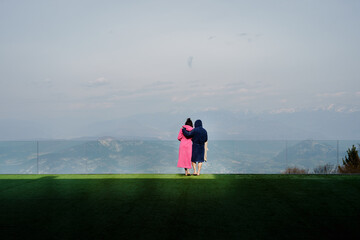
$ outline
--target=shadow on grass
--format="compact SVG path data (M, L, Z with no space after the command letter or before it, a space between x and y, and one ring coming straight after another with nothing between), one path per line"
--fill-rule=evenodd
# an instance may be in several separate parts
M355 234L353 226L360 223L360 207L358 203L360 199L360 176L314 176L254 175L203 175L198 177L178 175L149 175L133 174L131 175L52 175L21 179L0 178L0 230L2 235L6 234L8 238L32 237L54 239L154 238L183 239L187 238L210 239L237 239L241 238L252 239L272 238L283 239L314 239L323 238L330 239Z

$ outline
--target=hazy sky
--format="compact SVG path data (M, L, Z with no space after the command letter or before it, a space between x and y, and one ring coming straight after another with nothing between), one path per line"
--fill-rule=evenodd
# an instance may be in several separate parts
M272 112L273 113L320 109L339 111L360 111L360 0L264 1L168 1L59 1L39 0L25 1L0 0L0 119L84 119L101 120L114 119L139 113L158 112L185 112L189 109L196 111L211 109L222 109L236 111Z

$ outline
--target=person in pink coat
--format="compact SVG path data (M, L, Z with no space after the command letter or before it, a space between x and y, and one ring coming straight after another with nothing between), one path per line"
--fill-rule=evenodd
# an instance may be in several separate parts
M182 130L184 127L187 131L191 131L193 129L193 125L192 120L188 118L185 123L180 130L178 136L178 140L180 141L179 152L179 157L177 167L186 169L185 170L185 174L186 176L190 176L191 175L189 171L189 169L191 169L192 146L192 142L191 138L187 139L183 134Z

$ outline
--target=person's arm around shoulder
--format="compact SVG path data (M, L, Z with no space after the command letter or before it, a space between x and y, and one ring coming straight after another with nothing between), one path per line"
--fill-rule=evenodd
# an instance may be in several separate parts
M189 132L190 131L187 131L184 127L182 130L183 135L188 139L193 137L194 132L195 128Z

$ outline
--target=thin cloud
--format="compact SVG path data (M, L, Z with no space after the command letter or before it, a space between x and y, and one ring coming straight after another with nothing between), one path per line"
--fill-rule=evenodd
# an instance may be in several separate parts
M203 110L206 112L212 111L216 111L221 110L217 107L208 107Z
M110 83L106 78L102 77L98 78L97 79L88 81L88 86L91 87L95 87L104 86L110 84Z
M345 105L339 105L332 103L333 104L319 106L315 108L313 108L313 111L329 111L338 112L351 113L360 111L360 110L359 106Z
M45 79L36 81L33 81L32 84L37 87L43 87L48 88L53 87L54 84L53 83L52 79L48 78Z
M330 110L334 108L335 104L330 104L327 108L327 110Z
M335 93L320 93L315 96L319 97L340 97L346 94L346 92L337 92Z
M353 108L349 109L350 114L351 113L355 112L359 112L360 110L360 108L358 107L351 107Z
M297 111L296 110L295 108L282 108L280 109L279 109L271 111L272 114L289 113L293 113Z
M209 36L208 40L211 40L215 38L217 36Z
M113 93L109 98L109 101L117 101L125 99L132 99L142 97L157 96L162 95L171 94L173 89L177 89L175 88L174 87L174 83L170 81L157 81L152 83L138 87L125 89L124 88L116 90Z
M237 82L233 82L221 85L214 86L208 85L202 85L196 88L192 88L192 92L194 92L195 96L200 97L220 97L224 96L231 97L229 96L236 97L234 96L241 97L257 98L261 95L262 96L269 96L276 95L271 87L263 86L262 83L258 83L252 86L241 81ZM188 92L190 90L185 90Z
M334 110L337 112L345 112L346 111L346 107L342 106L343 107L338 107L338 108Z
M134 92L138 94L152 95L156 95L162 93L167 92L173 89L174 89L174 83L170 81L157 81L150 84L134 89Z
M172 87L174 83L170 81L157 81L155 82L154 82L148 85L145 85L144 88L157 89L165 89L163 88L168 89L170 87Z
M245 86L247 86L247 84L243 81L239 81L235 82L231 82L226 84L226 87L232 88L236 88L241 87L241 88Z
M80 103L71 103L69 107L70 109L75 110L79 110L84 109L88 110L95 109L107 109L112 108L114 104L110 102L106 102L88 103L82 103L78 102Z
M172 97L171 101L177 103L181 103L189 101L192 97L190 96L182 97L184 96L178 97L179 96L176 96Z

